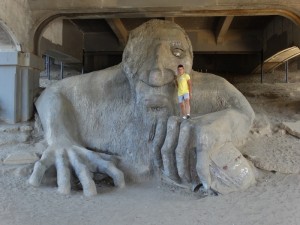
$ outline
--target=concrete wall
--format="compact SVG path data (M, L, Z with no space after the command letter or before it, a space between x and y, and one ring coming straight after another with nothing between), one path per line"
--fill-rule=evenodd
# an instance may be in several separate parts
M211 54L195 53L194 56L193 69L200 72L205 72L214 73L219 75L234 74L249 74L260 62L261 57L259 53L255 54L256 53L248 54Z
M63 19L57 19L53 21L46 27L42 36L42 37L50 42L55 45L59 45L62 46L63 44ZM43 47L45 46L40 46Z
M111 33L105 32L100 33L85 33L84 38L84 72L89 72L106 68L120 63L122 59L123 48L120 44L116 36Z
M79 62L82 62L83 53L84 43L84 37L82 32L73 24L67 20L64 20L63 27L63 44L64 52L65 52L71 56L79 60Z
M262 37L262 31L258 30L245 30L241 33L240 31L230 30L227 32L223 42L217 44L215 39L215 35L213 32L206 30L199 31L187 32L193 44L193 50L197 52L224 52L222 53L231 52L247 52L260 51L262 48Z
M25 52L28 50L30 43L33 43L29 40L30 38L30 30L35 21L33 21L31 15L31 11L27 2L23 0L0 0L0 25L7 27L7 31L10 35L13 40L14 40L15 44Z
M288 19L283 17L276 17L267 27L264 32L264 41L263 45L264 51L264 58L266 59L278 52L289 47L296 46L300 46L300 26L294 23Z
M120 45L118 40L114 34L106 32L101 33L97 32L99 33L86 33L84 36L84 48L86 52L96 51L94 52L101 51L123 51L124 48Z
M122 52L85 52L84 57L84 71L85 73L97 70L105 69L105 68L119 64L122 60Z
M224 0L220 1L202 0L188 0L183 2L182 0L174 0L171 2L168 0L152 0L148 1L130 0L87 0L83 1L79 0L72 0L72 5L68 1L54 0L50 1L46 0L41 0L37 1L30 1L30 4L33 10L49 9L50 10L65 9L78 10L79 8L84 9L88 9L91 11L94 9L101 9L118 7L121 8L144 8L148 7L152 8L157 7L163 8L164 7L173 8L171 7L183 9L188 8L195 9L204 8L208 9L213 7L215 9L219 9L223 7L230 8L237 8L241 7L246 8L252 7L261 8L266 7L271 8L280 5L284 6L285 8L289 7L294 8L294 6L299 6L299 0L288 0L289 4L286 4L286 1L280 0L260 0L259 2L256 0Z
M56 59L67 63L81 63L83 56L84 40L83 33L72 23L68 20L59 19L52 22L45 30L42 38L39 44L39 51L38 55L42 55L47 54Z
M11 36L10 35L5 28L0 26L0 51L18 51L18 47Z

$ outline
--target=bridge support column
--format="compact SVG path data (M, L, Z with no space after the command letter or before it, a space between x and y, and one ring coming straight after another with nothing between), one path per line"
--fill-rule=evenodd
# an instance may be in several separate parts
M30 53L14 52L0 52L0 120L10 123L14 123L26 121L32 118L33 112L33 102L38 90L39 86L39 74L43 67L43 60L39 57Z

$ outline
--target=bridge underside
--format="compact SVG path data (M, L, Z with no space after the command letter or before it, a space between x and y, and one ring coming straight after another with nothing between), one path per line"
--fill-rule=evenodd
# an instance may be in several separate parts
M58 61L62 61L65 63L73 63L82 64L85 72L102 69L120 62L123 49L125 45L130 31L139 25L151 19L171 20L183 27L188 34L192 42L194 53L194 69L198 71L206 71L214 73L223 74L233 73L238 74L248 74L253 72L262 62L273 55L290 47L300 45L300 28L290 20L281 16L274 15L256 16L219 16L201 17L197 16L181 17L147 17L117 18L94 18L90 16L74 15L73 18L55 20L47 26L37 45L38 54L43 55L48 55ZM48 33L58 28L62 28L62 32L55 37L49 37ZM74 36L74 34L78 36L76 44L72 47L70 41ZM63 40L58 44L50 38Z

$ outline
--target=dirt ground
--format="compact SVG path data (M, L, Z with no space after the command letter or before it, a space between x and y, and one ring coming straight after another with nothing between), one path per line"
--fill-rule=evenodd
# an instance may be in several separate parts
M81 190L73 190L71 194L66 196L57 193L54 182L50 181L46 182L39 188L32 187L27 182L33 164L13 165L4 164L6 157L14 152L33 152L38 155L44 150L45 144L42 137L36 136L34 142L25 135L31 132L32 121L17 128L13 127L8 128L5 124L0 124L1 132L10 131L15 138L5 136L7 141L0 142L0 156L1 160L0 169L0 225L88 225L92 224L115 225L182 225L186 224L221 225L251 225L300 224L300 139L287 133L281 126L281 122L295 122L300 120L300 74L294 73L290 79L290 83L283 83L282 74L267 75L263 84L259 82L259 75L248 76L246 79L227 77L247 98L256 112L256 120L246 143L239 148L243 154L251 160L255 166L260 167L257 171L257 184L244 191L232 193L227 195L211 196L204 197L196 193L166 185L159 180L138 184L129 184L123 189L116 189L102 183L98 185L98 195L90 198L83 196Z

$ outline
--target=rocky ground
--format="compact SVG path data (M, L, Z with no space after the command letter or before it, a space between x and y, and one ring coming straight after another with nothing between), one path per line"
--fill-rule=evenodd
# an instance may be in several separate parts
M72 191L71 195L66 196L58 194L55 187L55 180L46 179L41 188L34 188L27 183L28 176L32 170L33 164L40 156L47 145L43 139L41 127L37 122L32 121L16 125L0 124L0 203L0 225L16 225L85 224L171 224L202 224L215 225L226 224L230 225L277 224L299 224L300 218L299 212L300 208L300 133L299 129L300 113L300 74L294 73L290 78L290 83L283 83L282 73L264 76L265 82L261 85L259 75L248 76L243 79L231 76L226 78L231 82L246 96L256 113L256 119L253 127L245 144L240 147L241 152L257 167L257 184L244 191L221 196L204 196L167 185L160 181L138 184L129 184L126 188L118 190L103 182L98 183L98 196L90 198L84 197L79 187ZM49 177L55 177L55 172L49 171Z

